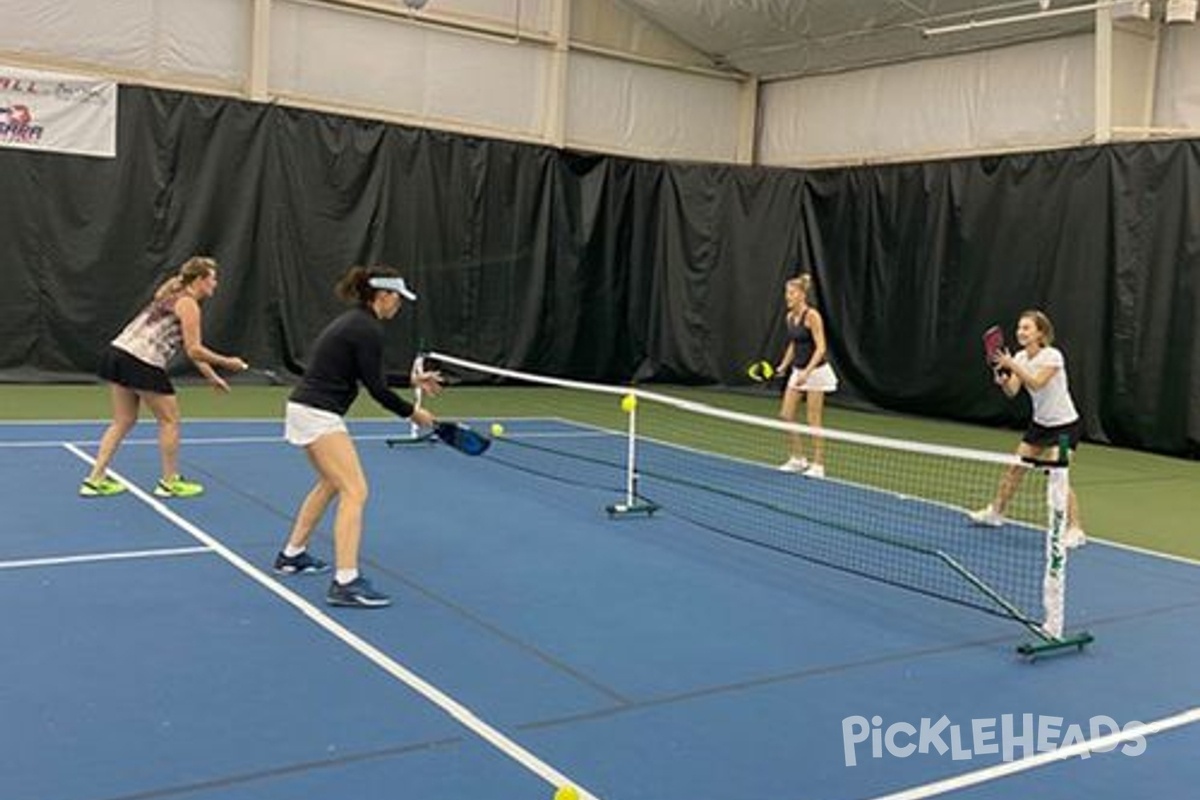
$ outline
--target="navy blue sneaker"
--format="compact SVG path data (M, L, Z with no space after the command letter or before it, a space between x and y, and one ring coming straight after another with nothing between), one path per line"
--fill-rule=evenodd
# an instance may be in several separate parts
M329 571L329 565L324 561L311 555L306 550L294 556L287 556L282 552L278 553L274 563L274 569L276 573L287 575L302 574L314 574L323 573Z
M389 596L374 589L368 580L361 576L347 584L339 584L336 580L331 582L326 598L328 604L335 606L372 608L385 607L391 604L391 600Z

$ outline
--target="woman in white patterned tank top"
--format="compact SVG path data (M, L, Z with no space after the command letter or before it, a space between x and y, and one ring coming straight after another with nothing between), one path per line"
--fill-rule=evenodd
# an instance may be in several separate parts
M180 413L174 389L166 370L168 363L182 349L209 383L222 392L230 389L215 367L239 373L249 367L243 359L218 353L205 346L202 340L201 304L213 295L218 284L216 260L204 257L193 257L182 265L177 274L158 287L153 300L132 319L103 353L98 372L110 385L113 418L102 438L92 470L80 486L79 494L86 497L109 496L123 492L127 487L107 474L107 468L124 438L136 423L142 401L152 411L158 423L162 475L153 492L160 497L190 497L204 492L200 484L185 480L178 472Z

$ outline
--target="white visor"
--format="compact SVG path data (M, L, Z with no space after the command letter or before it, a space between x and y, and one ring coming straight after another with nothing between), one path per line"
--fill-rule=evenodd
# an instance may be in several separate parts
M372 277L368 283L372 288L394 292L411 301L417 301L417 295L407 285L405 281L402 277Z

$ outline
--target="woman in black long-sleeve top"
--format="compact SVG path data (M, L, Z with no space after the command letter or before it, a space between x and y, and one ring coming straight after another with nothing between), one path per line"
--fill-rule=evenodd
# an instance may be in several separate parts
M332 500L339 500L334 523L335 573L327 594L327 602L336 606L379 607L390 605L390 597L374 588L357 570L363 512L369 487L354 443L348 432L343 418L357 397L360 383L381 406L420 425L431 426L436 420L429 411L414 406L387 387L383 366L383 321L395 317L405 300L416 301L416 296L396 273L386 267L351 267L337 284L337 296L356 305L333 320L317 337L303 379L289 397L286 414L286 438L290 443L304 448L317 474L317 481L300 506L287 543L275 560L275 571L284 574L325 572L329 565L307 552L308 539ZM438 373L423 373L414 377L419 387L433 395L441 388Z

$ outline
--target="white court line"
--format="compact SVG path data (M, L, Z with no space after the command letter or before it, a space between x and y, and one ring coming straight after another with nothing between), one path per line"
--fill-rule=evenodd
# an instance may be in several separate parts
M205 553L209 553L213 550L206 546L194 546L183 548L168 548L147 550L100 553L6 561L0 561L0 570L99 562L165 557Z
M9 427L19 428L24 427L54 427L70 425L97 425L106 426L111 423L111 417L98 418L8 420L0 420L0 428ZM231 423L271 423L283 427L283 413L278 415L261 417L189 417L184 424L188 426L209 424L224 425ZM368 416L350 417L350 424L361 423L395 423L398 418L390 415ZM150 425L156 424L152 417L144 416L139 418L139 423ZM506 420L511 418L498 416L497 419ZM515 419L529 419L526 417L518 417Z
M1111 540L1096 540L1111 547L1149 557L1156 557L1180 563L1191 565L1200 565L1200 559L1154 550L1139 546ZM1089 543L1092 539L1089 536Z
M0 420L0 428L9 427L17 428L26 427L54 427L74 425L95 425L106 426L111 423L111 416L102 418L42 419L16 420ZM185 424L189 426L196 424L225 424L233 422L256 423L269 423L282 424L282 415L266 417L194 417L188 418ZM141 416L138 422L150 425L155 424L153 418L148 416ZM386 417L363 417L362 420L390 419Z
M1200 721L1200 706L1154 722L1128 726L1123 730L1105 736L1034 755L1017 761L1008 762L876 798L872 800L919 800L966 788L1091 752L1105 752L1137 737L1146 737Z
M181 444L192 446L209 445L274 443L287 444L282 435L272 436L219 437L209 438L181 438ZM0 442L0 449L43 448L56 448L64 446L63 437L51 440L35 440L8 442ZM158 446L158 438L128 438L122 441L122 446ZM99 446L99 440L80 440L72 439L70 443L83 446ZM386 438L381 435L373 438Z
M129 491L166 519L205 545L251 579L270 591L378 667L424 697L462 725L515 761L553 786L574 785L582 800L601 800L482 720L476 714L432 684L402 665L298 594L283 585L202 529L178 514L157 498L127 480L120 474L110 468L109 473L128 487ZM88 464L94 464L93 458L72 443L59 444Z
M249 444L288 444L281 434L273 436L252 436L197 438L184 438L180 440L181 445L195 446ZM6 442L0 441L0 449L45 448L58 448L64 445L63 438L47 440L37 440ZM122 441L122 446L158 446L158 438L128 438ZM394 433L387 434L352 434L352 438L358 441L384 440L395 437ZM99 440L78 440L72 439L71 444L83 446L99 446Z

